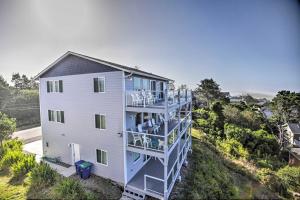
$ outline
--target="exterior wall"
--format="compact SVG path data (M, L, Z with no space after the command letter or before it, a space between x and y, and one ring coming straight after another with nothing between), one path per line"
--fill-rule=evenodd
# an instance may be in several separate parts
M45 156L54 157L60 157L62 161L73 165L71 158L71 149L70 144L73 143L79 144L80 148L80 158L93 163L93 173L100 176L111 179L120 183L124 183L124 167L123 138L118 134L123 132L123 83L123 71L110 72L63 76L51 78L40 78L40 92L41 114L43 141L43 151ZM46 80L63 80L63 93L47 93ZM60 110L64 111L65 123L52 122L48 121L48 110ZM105 77L105 93L94 93L93 79L97 77ZM106 150L108 158L108 167L96 162L96 149ZM95 114L106 114L106 130L102 130L95 128ZM48 141L49 147L45 146Z

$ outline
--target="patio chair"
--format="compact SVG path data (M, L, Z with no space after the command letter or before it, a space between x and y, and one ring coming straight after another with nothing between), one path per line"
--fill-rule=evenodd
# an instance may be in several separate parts
M159 116L160 124L161 125L165 124L164 123L164 119L161 114L157 115Z
M149 91L145 92L145 94L147 103L151 105L155 103L155 99L151 92L152 91Z
M154 132L158 133L159 129L160 129L160 125L156 123L155 124L155 120L153 117L151 120L154 131Z
M128 128L130 129L127 129L132 136L133 140L134 147L135 145L136 147L136 143L139 142L140 142L141 146L143 144L142 141L141 135L137 133L134 132L132 128Z
M138 130L138 132L144 133L148 133L148 131L144 129L143 128L142 124L138 124L138 128L137 126Z
M164 141L160 139L158 139L158 148L159 150L163 150L164 148Z
M134 146L136 146L136 143L139 141L142 147L143 142L142 141L141 135L137 133L132 133Z

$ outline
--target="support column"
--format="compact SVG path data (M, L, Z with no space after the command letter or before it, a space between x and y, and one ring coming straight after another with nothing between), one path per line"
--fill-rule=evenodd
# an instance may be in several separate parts
M168 193L167 183L168 167L168 123L169 119L168 108L168 97L167 99L168 92L167 94L168 90L167 88L165 91L165 102L166 108L164 114L165 115L164 118L165 119L164 126L164 141L165 139L164 148L164 199L167 199Z

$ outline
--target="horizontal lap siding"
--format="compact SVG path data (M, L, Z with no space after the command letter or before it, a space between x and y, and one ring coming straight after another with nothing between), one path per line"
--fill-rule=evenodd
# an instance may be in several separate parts
M122 183L124 182L123 155L123 141L119 133L122 133L123 128L122 81L122 76L123 72L117 71L111 72L87 74L76 75L51 78L44 78L40 79L41 83L41 109L42 127L44 142L49 141L49 148L45 147L44 149L49 156L60 156L66 162L71 164L71 149L67 144L76 143L80 145L80 150L81 158L94 163L93 173L113 180ZM63 80L64 93L47 93L46 86L46 80ZM60 124L48 121L47 109L59 110L63 110L65 117L65 124ZM108 167L96 163L96 148L108 151ZM94 93L93 78L98 77L105 77L105 93ZM95 114L106 114L106 130L100 130L95 128Z

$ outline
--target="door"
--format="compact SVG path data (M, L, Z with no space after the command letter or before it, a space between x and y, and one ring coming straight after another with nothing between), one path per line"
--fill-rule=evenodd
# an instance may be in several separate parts
M71 154L72 152L72 163L74 163L80 160L80 151L79 144L72 143L71 146L72 150Z
M150 89L152 93L152 95L156 98L157 98L156 95L156 81L154 80L150 80L150 86L151 88Z

